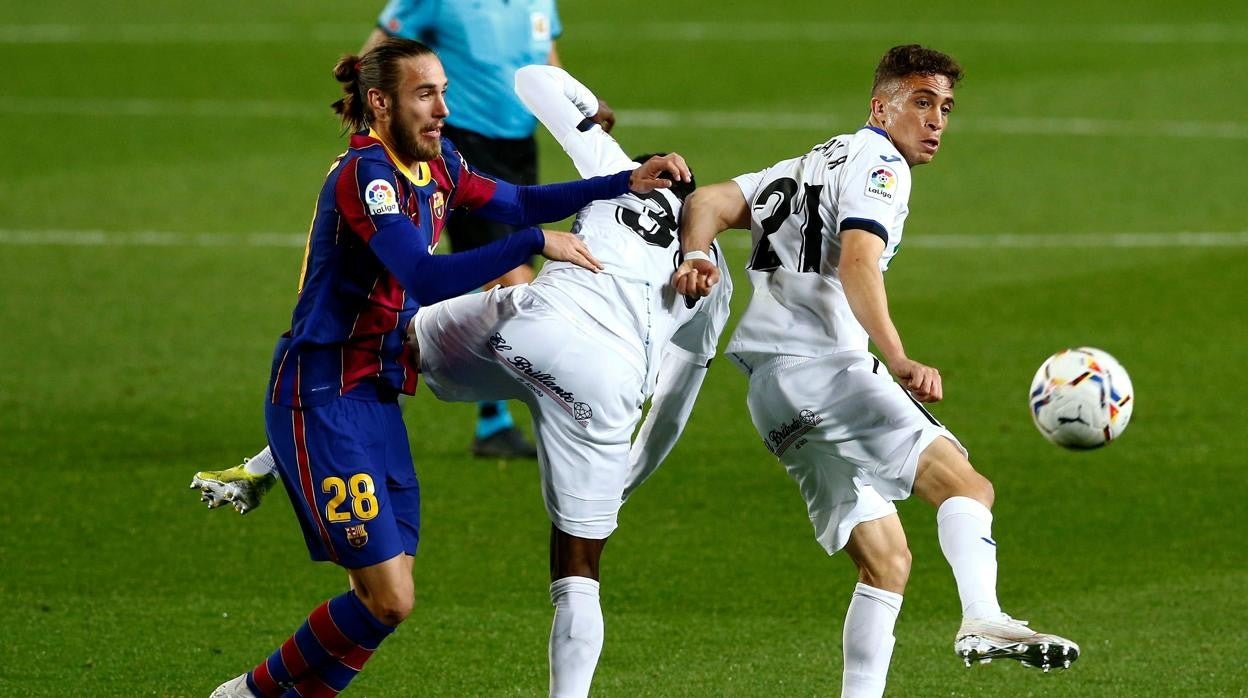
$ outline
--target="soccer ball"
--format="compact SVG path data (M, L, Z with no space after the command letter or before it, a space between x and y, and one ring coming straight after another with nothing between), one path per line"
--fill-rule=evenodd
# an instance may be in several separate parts
M1108 353L1094 348L1083 347L1059 351L1047 359L1040 367L1032 381L1029 399L1032 417L1039 431L1050 441L1065 448L1083 450L1101 447L1121 435L1131 418L1134 402L1131 380L1122 365Z

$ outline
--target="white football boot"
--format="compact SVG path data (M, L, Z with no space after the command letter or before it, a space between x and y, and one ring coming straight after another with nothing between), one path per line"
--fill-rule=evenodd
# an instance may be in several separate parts
M222 684L213 691L209 698L257 698L248 686L246 679L247 675L243 674Z
M1003 613L999 617L988 619L964 619L955 639L954 649L969 668L975 662L988 663L995 659L1015 659L1024 665L1044 670L1068 668L1079 656L1079 645L1059 636L1039 633L1029 628L1026 621L1016 620Z

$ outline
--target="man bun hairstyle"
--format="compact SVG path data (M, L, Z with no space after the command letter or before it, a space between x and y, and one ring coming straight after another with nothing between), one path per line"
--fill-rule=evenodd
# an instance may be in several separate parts
M366 99L369 89L377 89L392 98L396 97L401 75L398 64L404 59L425 55L436 55L432 49L418 41L391 37L381 42L361 56L351 54L342 56L334 66L333 75L342 86L343 96L331 105L334 112L339 115L344 127L352 131L358 131L370 126L375 117Z
M882 85L914 74L925 75L942 75L949 79L951 87L963 78L963 70L959 63L947 54L915 44L894 46L884 54L876 69L872 89L873 93L879 90Z

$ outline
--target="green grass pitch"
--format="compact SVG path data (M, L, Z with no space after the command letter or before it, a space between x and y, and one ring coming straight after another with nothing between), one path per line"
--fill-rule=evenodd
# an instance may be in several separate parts
M850 4L818 2L564 0L563 61L618 110L618 137L629 151L680 150L706 183L762 167L862 123L871 69L886 47L915 40L954 53L968 70L940 157L916 172L906 244L887 277L895 317L912 356L942 368L947 399L933 411L959 435L996 486L1001 598L1008 612L1081 642L1084 656L1069 672L1046 674L1000 663L965 670L950 649L958 618L956 590L936 542L933 512L919 501L900 505L915 558L889 681L889 696L1248 696L1248 556L1244 459L1248 276L1248 120L1248 6L1229 2ZM309 564L284 495L247 517L203 510L186 486L195 469L229 466L263 444L261 400L273 338L287 326L312 198L343 141L326 105L336 97L329 69L340 52L357 50L382 3L123 0L117 3L7 3L0 10L0 130L0 493L0 696L203 696L271 651L316 603L344 588L339 569ZM855 575L847 558L825 556L814 541L796 488L758 442L744 409L744 380L723 360L715 364L686 435L664 467L628 504L603 560L606 643L595 681L594 696L815 696L839 692L841 624ZM416 569L417 609L351 689L361 696L540 696L546 691L547 524L532 463L468 459L472 406L440 404L424 393L406 411L427 508ZM1139 405L1122 440L1099 452L1068 453L1046 444L1029 423L1024 396L1033 371L1052 350L1086 344L1112 351L1132 373ZM550 181L574 172L553 141L543 140L543 176ZM749 289L739 273L736 311L743 310ZM743 233L726 243L740 268Z

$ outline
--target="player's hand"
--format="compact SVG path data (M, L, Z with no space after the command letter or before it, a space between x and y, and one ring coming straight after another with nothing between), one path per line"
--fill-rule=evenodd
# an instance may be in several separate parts
M671 187L672 183L671 177L678 181L689 182L693 178L683 157L675 152L662 156L653 157L631 172L629 183L630 190L639 194L647 193L655 189Z
M903 358L889 363L889 370L907 391L917 400L921 402L939 402L943 397L943 390L940 373L937 369L907 358Z
M603 265L595 258L582 240L574 234L542 229L546 241L541 253L545 258L556 261L565 261L597 273L603 269Z
M611 131L615 123L615 114L609 105L600 98L598 101L598 111L591 119L600 125L603 130L608 133Z
M697 260L685 260L674 272L671 283L677 292L691 299L697 299L709 295L711 288L720 280L720 272L717 265L708 261L699 259Z

